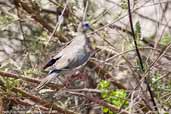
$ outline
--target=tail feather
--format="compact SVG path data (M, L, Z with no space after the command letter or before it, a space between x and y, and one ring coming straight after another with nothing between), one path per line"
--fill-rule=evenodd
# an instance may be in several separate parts
M46 77L43 79L42 80L40 83L35 89L37 91L41 90L44 86L57 76L58 76L59 73L54 72L52 73L51 73Z

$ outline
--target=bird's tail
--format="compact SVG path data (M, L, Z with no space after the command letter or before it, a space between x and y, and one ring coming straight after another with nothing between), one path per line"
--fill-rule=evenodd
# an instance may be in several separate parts
M59 72L50 72L47 77L46 77L43 79L42 80L40 83L35 89L37 91L41 90L43 87L53 79L59 75Z

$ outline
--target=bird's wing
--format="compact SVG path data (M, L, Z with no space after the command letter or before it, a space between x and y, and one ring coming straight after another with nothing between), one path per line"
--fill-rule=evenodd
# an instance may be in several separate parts
M62 56L55 64L55 68L58 69L62 70L63 69L70 69L71 63L73 63L74 60L75 62L75 57L73 53L72 52L68 52Z
M61 56L56 57L58 58L52 58L50 61L49 59L48 63L42 68L45 69L53 65L57 60L61 58Z
M51 59L49 60L47 64L42 68L45 69L53 65L57 60L61 58L63 54L63 50L65 50L65 48L66 48L70 45L72 41L69 42L64 46L62 50Z
M62 57L55 63L55 68L60 69L72 69L77 67L81 65L88 59L89 55L89 53L87 53L83 47L78 46L74 46L73 45L72 50L68 48L68 49L63 50L63 52L64 52Z
M77 36L70 42L55 56L43 67L45 69L54 64L55 62L57 65L57 66L55 65L57 69L62 69L68 67L70 68L71 66L75 67L73 66L79 66L75 64L79 64L77 63L73 63L77 61L78 51L82 51L79 49L82 49L84 47L85 43L85 36L84 34L80 34Z

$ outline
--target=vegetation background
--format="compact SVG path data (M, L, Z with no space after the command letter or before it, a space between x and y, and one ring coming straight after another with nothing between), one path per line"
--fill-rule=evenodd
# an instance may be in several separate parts
M29 114L33 113L76 114L162 114L171 114L171 23L171 0L80 0L0 0L0 113L25 113ZM60 81L57 79L38 92L33 91L43 77L47 75L48 71L43 71L42 67L47 61L64 47L74 36L77 30L77 26L82 20L86 3L88 3L88 8L86 20L88 21L93 29L93 31L88 31L92 46L94 50L90 59L84 67L80 69L80 73L71 72L66 74L61 74ZM140 56L137 56L137 51L140 52ZM150 85L151 92L149 91L148 84ZM136 40L137 46L134 45ZM131 22L133 23L131 27Z

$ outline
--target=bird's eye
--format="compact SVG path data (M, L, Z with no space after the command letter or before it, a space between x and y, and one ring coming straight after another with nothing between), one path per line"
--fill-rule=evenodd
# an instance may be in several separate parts
M84 23L86 24L83 24L83 28L88 29L90 28L90 25L88 23Z

